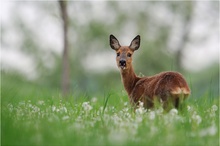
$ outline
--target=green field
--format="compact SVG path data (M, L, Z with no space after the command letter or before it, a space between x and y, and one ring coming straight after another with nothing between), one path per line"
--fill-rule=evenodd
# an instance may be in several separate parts
M135 111L131 109L125 92L115 91L110 91L98 97L91 97L87 95L73 95L68 98L63 98L56 91L51 94L50 89L25 83L16 84L7 79L2 78L1 103L1 145L36 145L40 146L45 145L72 145L76 146L93 145L111 145L138 146L147 145L151 146L155 145L172 146L190 145L195 146L215 146L219 145L219 97L212 97L209 92L202 97L190 97L185 103L181 110L177 110L173 109L166 113L163 109L159 107L153 110L145 110L140 108Z

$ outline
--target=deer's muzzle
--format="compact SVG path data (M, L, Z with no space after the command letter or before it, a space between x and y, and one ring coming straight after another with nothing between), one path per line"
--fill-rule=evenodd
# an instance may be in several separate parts
M126 67L126 60L120 60L119 62L119 66L121 69L125 69Z

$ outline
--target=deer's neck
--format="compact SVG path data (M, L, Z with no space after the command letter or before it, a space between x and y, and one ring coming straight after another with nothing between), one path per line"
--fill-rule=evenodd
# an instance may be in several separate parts
M122 81L124 85L125 90L127 91L128 95L130 95L133 89L137 82L140 78L136 76L136 75L132 67L129 67L131 68L125 70L121 70L121 73Z

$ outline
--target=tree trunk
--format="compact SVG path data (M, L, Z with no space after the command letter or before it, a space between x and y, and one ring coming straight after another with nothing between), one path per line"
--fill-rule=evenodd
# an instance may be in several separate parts
M70 69L69 65L68 50L68 22L67 5L67 1L59 1L60 9L63 22L63 45L64 43L63 47L65 48L63 48L62 65L62 79L61 84L62 92L63 96L65 96L69 94L70 92Z

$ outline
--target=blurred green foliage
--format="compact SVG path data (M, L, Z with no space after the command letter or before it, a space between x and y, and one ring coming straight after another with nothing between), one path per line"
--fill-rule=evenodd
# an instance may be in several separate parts
M114 52L109 46L109 35L114 34L120 40L127 37L131 40L139 33L141 36L141 46L134 56L134 67L136 74L151 75L167 70L180 71L186 78L191 87L192 91L193 97L198 97L205 92L210 91L215 97L219 97L219 71L218 64L199 72L194 73L186 70L182 65L178 66L176 54L170 50L167 45L170 37L173 25L170 21L176 17L179 17L181 23L185 24L188 17L194 13L190 10L194 8L195 3L188 1L179 3L179 2L117 2L113 1L101 2L83 2L76 1L72 2L68 2L68 7L70 19L69 25L70 29L69 34L69 42L70 52L69 56L71 68L71 86L72 94L84 93L90 96L97 96L109 91L119 91L123 90L123 86L121 82L119 71L113 69L105 72L95 72L91 71L83 64L87 57L101 54L105 52L111 52L108 54L114 54ZM50 49L51 47L42 44L36 34L28 24L23 22L23 18L19 13L15 13L24 5L35 6L40 10L41 14L42 20L47 19L57 23L58 26L62 26L59 14L59 8L57 3L45 2L21 2L17 8L13 9L12 25L18 32L17 36L21 37L21 45L16 48L33 59L36 64L37 79L28 82L38 85L52 91L60 92L61 82L61 68L62 55ZM2 76L2 89L8 91L12 90L11 96L16 96L17 92L30 92L28 91L20 91L19 87L26 78L24 77L20 78L14 70L4 73L3 69ZM161 23L150 10L161 8L169 13L173 15L172 19L163 19L168 21ZM2 24L2 36L7 33L8 26ZM53 60L53 65L47 66L47 61ZM124 45L129 45L130 42L119 41ZM105 8L98 11L93 11L99 7ZM218 7L214 7L214 11L219 11ZM105 58L105 62L113 58ZM95 65L95 62L91 62L90 65ZM160 10L152 12L160 13ZM3 40L3 46L7 46ZM183 55L180 59L184 59ZM114 61L111 63L116 65ZM46 14L45 19L43 14ZM3 97L7 95L2 94Z

